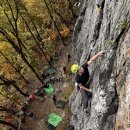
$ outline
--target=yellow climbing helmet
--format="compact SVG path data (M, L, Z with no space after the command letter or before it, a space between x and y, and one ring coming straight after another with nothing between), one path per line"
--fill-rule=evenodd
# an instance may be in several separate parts
M71 73L76 73L78 71L79 65L77 64L73 64L71 67Z

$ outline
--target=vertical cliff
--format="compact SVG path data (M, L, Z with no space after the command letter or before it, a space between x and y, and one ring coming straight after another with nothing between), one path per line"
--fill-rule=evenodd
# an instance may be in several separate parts
M105 50L106 54L102 57L97 60L93 64L89 66L89 70L91 75L90 89L91 87L93 94L91 101L90 116L87 116L83 111L81 105L81 94L75 88L71 95L70 100L71 109L73 114L71 120L71 124L75 126L75 130L126 130L130 129L130 63L130 4L130 0L84 0L80 14L75 26L74 30L72 43L73 45L73 62L77 63L82 64L90 57L97 53L97 52L101 50Z

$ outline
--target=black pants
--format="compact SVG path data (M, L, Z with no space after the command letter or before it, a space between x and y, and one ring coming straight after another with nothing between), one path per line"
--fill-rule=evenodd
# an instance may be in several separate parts
M88 106L89 94L86 90L82 89L80 89L80 90L82 97L82 101L83 107L85 110Z

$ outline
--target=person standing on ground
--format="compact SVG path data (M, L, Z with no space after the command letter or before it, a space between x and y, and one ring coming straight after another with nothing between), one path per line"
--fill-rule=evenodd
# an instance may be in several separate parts
M67 54L67 58L68 64L70 62L71 58L70 54L68 52Z
M98 57L103 55L105 53L102 51L98 52L97 54L90 58L90 60L85 62L84 64L80 66L77 64L73 64L71 67L71 71L72 73L76 73L76 75L75 79L77 83L77 87L79 87L82 97L82 104L85 111L88 106L88 102L89 96L92 92L90 88L89 90L89 86L87 86L87 82L88 82L90 75L89 77L89 73L88 66L94 62Z

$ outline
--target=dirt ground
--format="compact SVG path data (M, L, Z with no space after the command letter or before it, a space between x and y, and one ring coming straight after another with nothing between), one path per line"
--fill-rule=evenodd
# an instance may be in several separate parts
M58 115L63 117L63 119L56 128L56 130L65 130L69 124L69 120L71 116L70 106L68 104L70 95L73 89L73 86L71 80L71 76L69 76L69 71L64 74L62 70L62 67L67 66L67 70L69 70L69 67L71 63L68 63L67 58L67 52L69 52L69 46L65 47L67 48L63 48L61 49L61 53L56 61L54 61L54 65L59 66L57 67L57 71L55 75L55 76L59 76L60 75L63 79L64 77L64 82L57 82L51 85L54 87L55 91L52 95L48 95L46 97L44 100L41 98L36 99L31 101L29 105L30 109L30 111L34 113L36 115L37 119L38 120L34 120L30 118L26 117L26 122L25 127L26 125L26 130L47 130L47 126L48 126L47 120L49 116L49 114L54 113ZM56 108L56 107L52 99L52 96L54 93L60 101L61 100L68 102L67 103L64 109ZM32 78L32 83L28 86L30 86L31 91L33 91L35 87L40 87L41 85L37 80Z

